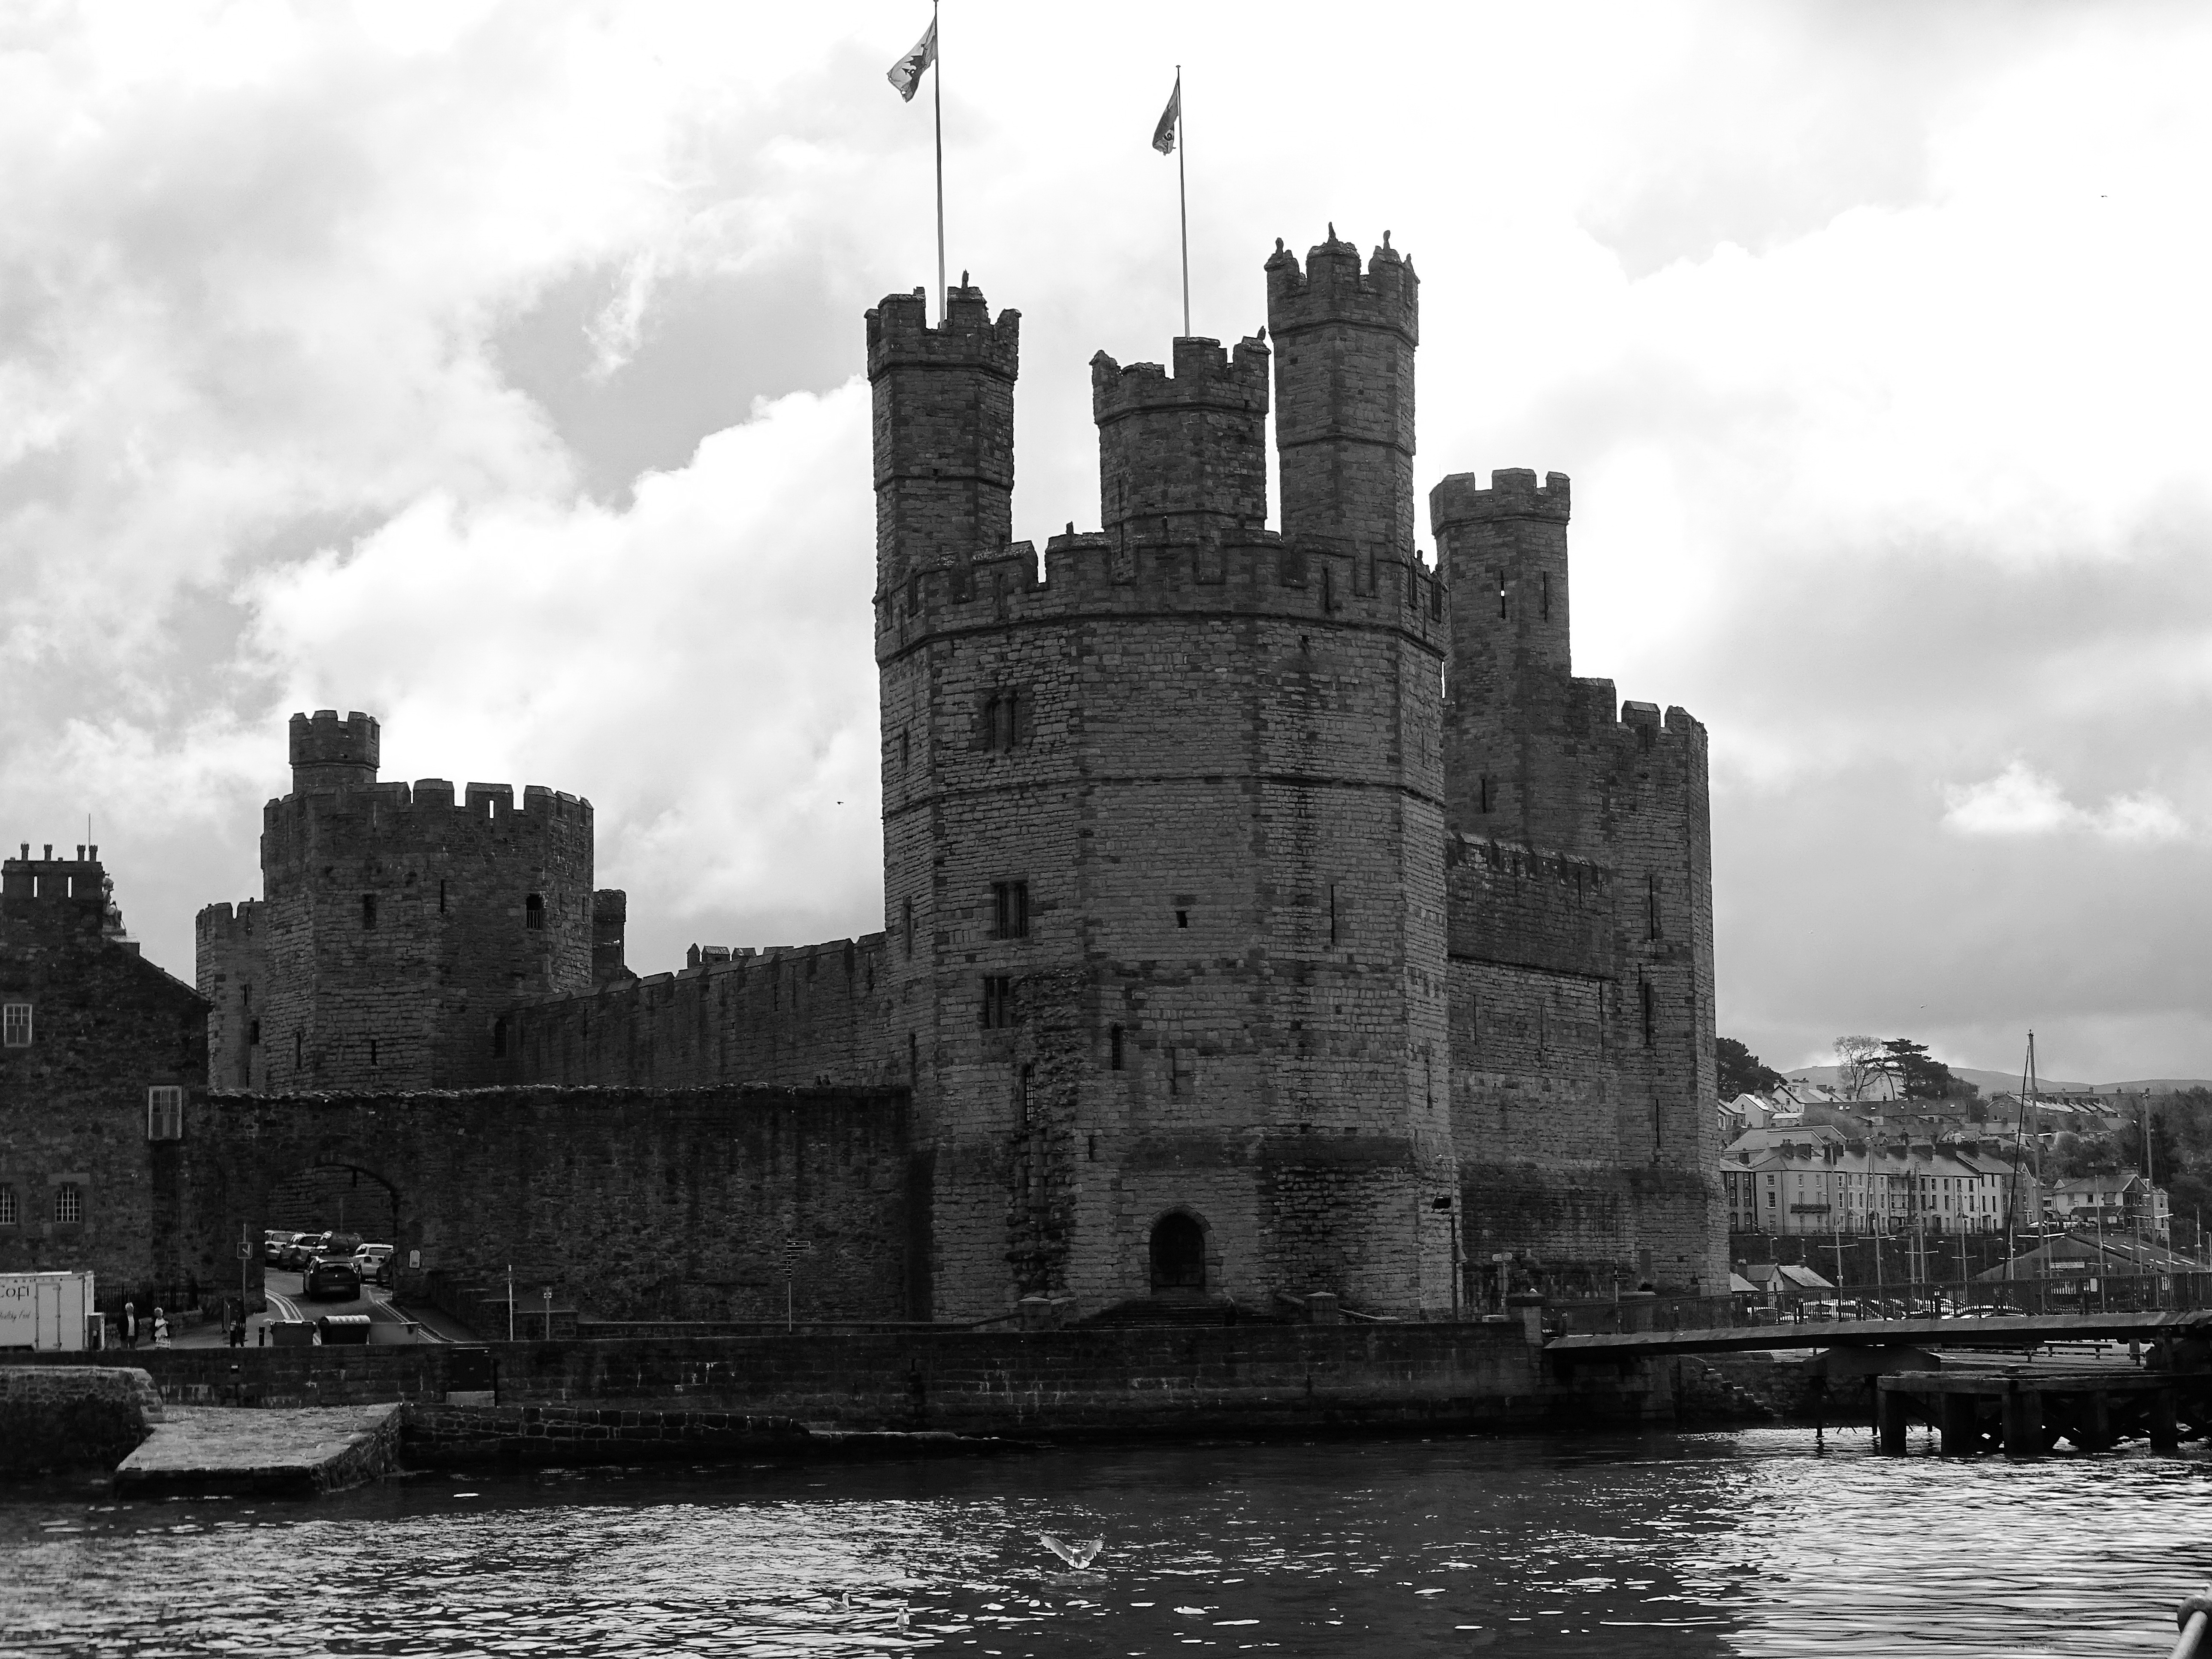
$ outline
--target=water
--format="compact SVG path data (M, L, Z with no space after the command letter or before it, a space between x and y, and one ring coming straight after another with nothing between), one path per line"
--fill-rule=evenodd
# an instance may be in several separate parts
M2057 1456L2030 1464L1875 1456L1866 1434L1778 1430L1707 1435L1090 1449L865 1467L419 1476L321 1502L113 1504L94 1486L52 1487L0 1498L0 1653L120 1656L365 1654L1135 1656L1207 1650L1397 1658L1460 1654L2165 1654L2176 1599L2212 1576L2212 1455ZM1072 1571L1039 1538L1104 1540L1090 1570Z

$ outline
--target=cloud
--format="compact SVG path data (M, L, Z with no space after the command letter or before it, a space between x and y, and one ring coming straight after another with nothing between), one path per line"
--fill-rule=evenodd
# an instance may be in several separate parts
M2023 761L2014 760L1996 776L1971 786L1947 787L1943 826L1965 836L2024 836L2081 831L2119 842L2154 842L2178 840L2191 831L2171 802L2153 793L2112 796L2097 809L2086 809L2072 804L2055 781L2033 770Z

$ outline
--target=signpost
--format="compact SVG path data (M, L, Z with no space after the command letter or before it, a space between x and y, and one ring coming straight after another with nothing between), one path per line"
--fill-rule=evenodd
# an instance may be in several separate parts
M794 1304L793 1289L796 1262L801 1254L811 1255L814 1248L811 1241L789 1236L785 1242L783 1254L783 1275L786 1280L787 1296L787 1332L795 1329Z
M552 1287L549 1284L542 1290L545 1326L545 1338L550 1342L553 1334L551 1303L553 1296Z

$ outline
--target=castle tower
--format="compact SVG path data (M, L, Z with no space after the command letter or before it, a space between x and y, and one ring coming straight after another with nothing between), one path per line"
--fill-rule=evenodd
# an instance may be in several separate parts
M1431 520L1440 566L1454 594L1452 670L1444 719L1449 816L1462 831L1601 856L1590 843L1586 769L1576 764L1569 705L1576 701L1571 665L1567 531L1571 508L1570 480L1551 472L1541 488L1529 470L1498 469L1486 489L1471 474L1451 474L1431 490ZM1609 685L1602 696L1611 717Z
M1356 246L1337 239L1332 226L1327 240L1310 250L1305 270L1280 245L1266 264L1269 327L1276 352L1277 424L1284 535L1292 541L1316 541L1401 562L1413 557L1415 525L1412 478L1414 448L1414 355L1418 342L1418 276L1385 236L1363 274Z
M924 572L964 566L979 556L997 556L1010 541L1013 456L1012 399L1018 364L1019 312L1008 310L993 322L981 290L963 282L948 294L946 318L934 329L927 325L924 293L890 296L867 315L867 361L872 387L878 547L878 604L892 603L902 583Z
M199 981L222 1017L210 1055L218 1084L278 1091L460 1087L489 1080L505 1037L505 1011L522 1002L588 989L593 982L592 813L588 802L535 785L526 787L519 811L511 786L470 783L458 803L450 781L377 782L379 726L368 715L321 711L290 720L294 791L264 809L262 902L209 907L198 919Z
M918 1155L913 1185L933 1248L911 1308L942 1320L996 1314L1018 1295L1073 1295L1087 1310L1164 1289L1263 1304L1276 1291L1335 1291L1355 1306L1402 1312L1452 1305L1452 1170L1444 1048L1440 672L1446 624L1438 584L1413 562L1375 567L1353 550L1394 545L1388 526L1337 546L1297 547L1263 529L1267 346L1178 339L1171 368L1093 359L1104 531L1053 538L1041 573L1028 544L924 565L895 510L879 512L878 568L904 574L878 596L891 1039L914 1081ZM870 315L879 484L918 474L882 389L922 314L902 299ZM992 356L979 294L969 325L927 331ZM1004 422L1012 409L987 399L981 420ZM1354 514L1314 497L1340 524ZM962 446L930 433L934 453Z
M1486 486L1472 473L1447 476L1431 492L1432 532L1454 604L1444 763L1455 849L1450 872L1455 1140L1462 1158L1471 1261L1535 1244L1553 1264L1578 1263L1596 1284L1618 1273L1680 1286L1722 1282L1724 1231L1716 1198L1714 979L1706 733L1684 710L1618 701L1613 681L1573 676L1569 639L1568 477L1498 468Z

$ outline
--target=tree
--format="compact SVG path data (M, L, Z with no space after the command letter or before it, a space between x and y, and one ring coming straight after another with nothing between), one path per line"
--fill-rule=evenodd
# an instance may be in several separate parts
M1731 1100L1744 1093L1761 1094L1782 1086L1787 1082L1783 1075L1766 1066L1740 1041L1721 1036L1716 1042L1719 1094L1723 1100Z
M1978 1095L1978 1088L1954 1077L1946 1064L1930 1058L1925 1045L1899 1037L1881 1043L1881 1054L1873 1063L1878 1071L1895 1082L1897 1093L1908 1099L1968 1098Z
M1869 1036L1845 1036L1836 1038L1833 1047L1838 1060L1838 1085L1846 1098L1854 1101L1863 1099L1875 1078L1882 1075L1881 1060L1883 1045Z

